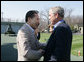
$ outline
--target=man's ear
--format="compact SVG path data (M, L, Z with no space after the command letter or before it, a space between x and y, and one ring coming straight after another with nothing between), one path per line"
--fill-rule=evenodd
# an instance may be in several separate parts
M28 16L28 22L32 21L31 20L30 16L29 18Z

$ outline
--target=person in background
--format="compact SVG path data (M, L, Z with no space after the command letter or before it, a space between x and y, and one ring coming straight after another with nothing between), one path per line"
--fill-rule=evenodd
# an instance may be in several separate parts
M54 26L51 24L48 25L49 31L51 33L52 33L54 29Z
M40 32L38 28L36 29L35 30L35 35L36 35L38 40L40 40Z

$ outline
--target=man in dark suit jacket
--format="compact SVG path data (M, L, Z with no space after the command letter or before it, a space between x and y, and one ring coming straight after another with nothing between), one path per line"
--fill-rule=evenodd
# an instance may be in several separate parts
M63 19L64 17L64 9L62 7L56 6L58 7L54 7L50 9L49 14L49 18L51 22L52 25L54 25L54 29L48 41L48 43L45 49L44 60L45 61L70 61L71 46L72 42L72 33L70 28L65 22Z

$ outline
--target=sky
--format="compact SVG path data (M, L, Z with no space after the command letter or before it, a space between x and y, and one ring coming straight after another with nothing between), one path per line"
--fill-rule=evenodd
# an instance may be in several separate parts
M72 10L72 15L83 15L83 1L1 1L1 12L3 12L3 18L10 18L15 20L19 19L17 20L21 20L25 18L25 15L27 11L32 10L38 10L40 12L41 11L45 11L43 10L48 9L52 7L59 6L60 6L67 9L72 9L73 11ZM2 18L2 13L1 16Z

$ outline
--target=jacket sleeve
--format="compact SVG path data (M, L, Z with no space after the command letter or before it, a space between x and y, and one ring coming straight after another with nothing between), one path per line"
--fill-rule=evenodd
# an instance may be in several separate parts
M36 43L38 48L41 49L45 49L45 48L47 44L48 43L40 43L37 39L37 42Z
M29 59L39 59L42 55L42 54L39 50L35 50L31 49L29 42L30 42L30 36L27 36L27 34L21 31L20 32L18 36L19 37L18 41L19 39L19 45L18 45L21 51L21 54L25 57Z

